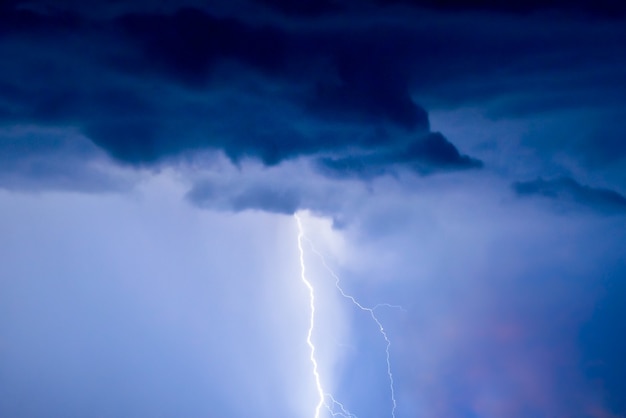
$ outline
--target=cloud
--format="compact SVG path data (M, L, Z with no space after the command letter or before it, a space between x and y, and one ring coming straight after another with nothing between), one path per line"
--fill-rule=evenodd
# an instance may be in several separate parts
M200 158L192 170L184 169L184 175L191 179L191 186L186 195L186 199L195 206L202 208L230 212L259 211L287 215L291 215L306 208L316 214L332 219L336 227L340 227L350 220L348 214L353 206L359 204L371 194L366 184L357 179L347 179L339 182L330 177L319 176L313 161L301 158L285 162L275 166L268 167L249 159L242 161L236 166L224 158L218 158L208 169Z
M238 215L197 210L179 199L184 190L169 173L150 177L130 199L108 194L94 195L54 193L39 196L0 192L1 213L0 298L5 314L1 316L0 389L6 396L0 404L0 415L41 418L52 415L93 417L138 416L174 416L275 417L305 416L315 405L316 393L309 375L308 349L301 336L308 323L306 293L297 279L298 264L295 229L289 218L260 213ZM34 397L41 402L25 402Z
M578 16L585 14L600 18L619 18L624 16L626 8L620 0L600 0L591 2L587 0L519 0L503 2L492 0L473 0L469 1L453 0L366 0L359 2L348 0L305 0L295 3L288 0L241 0L226 2L216 1L208 2L201 0L186 0L180 4L212 10L230 11L240 9L237 11L273 11L287 16L315 18L331 15L343 15L356 12L360 9L368 9L376 11L390 7L402 6L419 10L430 9L448 13L472 11L517 14L526 14L546 12ZM3 5L8 6L19 5L24 8L38 8L46 10L70 10L86 14L96 12L102 14L122 13L135 10L166 11L179 6L170 6L143 0L135 0L131 2L120 2L94 1L92 7L87 7L81 2L74 0L37 0L33 1L15 0L6 0ZM227 3L235 3L236 8L229 8Z
M502 200L509 184L499 181L490 183L484 170L469 177L457 174L417 179L400 187L394 182L373 181L373 192L349 209L354 221L338 232L345 240L336 253L324 245L324 234L319 227L308 227L317 248L321 250L348 290L353 292L365 305L386 302L402 305L404 310L377 310L392 341L391 351L398 406L397 416L485 417L542 415L589 416L610 416L598 381L611 382L610 395L617 400L624 391L610 369L620 370L617 347L610 347L622 327L610 327L609 311L595 320L584 348L579 346L578 332L592 314L604 279L617 283L623 278L616 266L623 257L623 219L616 217L587 217L577 213L557 214L546 211L536 200L521 206L517 200ZM348 404L379 415L388 414L387 382L380 366L383 350L373 325L356 312L353 317L354 336L347 344L368 340L371 351L351 350L343 388L350 395ZM581 356L592 364L595 355L608 363L593 380L581 365ZM600 335L607 346L594 347L593 336ZM616 415L623 412L618 402L610 405ZM618 298L611 297L614 308Z
M256 210L282 214L293 214L300 209L302 199L298 191L290 188L286 190L281 188L280 185L264 184L246 187L241 190L234 190L224 187L220 187L213 183L206 181L197 184L191 189L187 196L189 200L198 206L216 208L221 206L225 210L238 212L246 210Z
M626 197L612 190L603 188L596 188L583 185L568 177L562 177L551 180L540 179L524 182L517 182L513 184L513 188L518 196L525 197L539 196L568 204L575 204L595 210L599 212L610 213L626 213Z
M60 130L23 126L10 129L0 129L0 189L19 191L32 191L55 190L75 191L87 193L106 192L117 192L127 190L137 181L138 175L115 167L103 153L88 140L75 132L71 133Z
M361 41L360 36L341 30L334 34L317 31L307 33L274 25L251 24L236 18L217 17L198 9L182 9L172 14L138 13L127 14L97 24L86 18L74 16L79 22L68 27L56 16L29 10L4 12L4 16L22 22L6 33L0 53L8 64L2 70L5 81L1 87L0 122L5 125L24 123L76 128L118 160L137 165L150 164L189 151L205 148L222 150L234 160L247 156L259 158L267 164L275 164L287 158L327 151L341 151L347 147L369 148L397 144L410 132L428 131L427 113L412 100L407 89L406 78L394 70L397 60L387 63L371 55L372 39ZM334 35L340 36L337 43L326 43Z
M235 80L223 80L215 76L218 67L226 61L235 61L246 69L270 78L269 82L284 83L297 89L287 98L321 120L351 121L370 126L382 122L388 122L412 130L428 130L427 113L412 100L408 86L408 74L411 64L402 55L408 51L406 47L390 50L390 45L398 44L406 34L394 31L371 37L364 28L352 31L339 28L316 28L312 32L265 23L249 23L238 18L218 18L198 9L182 9L171 15L132 14L121 17L115 22L122 27L132 41L139 42L141 54L145 60L142 69L152 68L177 81L195 86L202 85L218 86L226 81L235 81L246 74L232 74ZM387 55L387 60L377 59L379 54ZM230 68L241 73L241 68Z
M556 38L548 40L549 33L540 29L527 39L519 36L529 22L517 19L503 29L502 40L493 39L488 31L476 29L476 23L462 19L452 32L442 30L447 17L410 28L395 14L391 19L397 26L381 20L349 20L354 26L315 25L306 29L275 22L266 23L252 22L236 17L219 17L199 9L185 9L169 14L135 12L102 22L97 29L85 30L90 21L85 19L71 30L84 31L87 42L74 41L61 45L65 28L54 15L29 14L48 24L46 46L28 40L32 37L41 42L27 24L13 33L4 49L8 60L6 93L5 122L22 121L60 125L74 125L118 160L135 164L148 164L202 148L222 149L234 161L251 155L271 165L299 155L332 154L326 161L354 166L353 154L377 154L375 167L385 160L397 160L392 154L430 129L427 114L412 97L436 93L454 105L460 95L466 100L498 99L502 114L518 113L522 104L532 112L573 102L541 96L539 89L555 96L567 90L569 81L554 85L552 78L537 78L537 74L588 71L586 64L578 62L571 69L551 58L557 49L567 56L580 46L591 51L597 43L574 33L582 24L560 22ZM595 73L588 73L583 82L598 87L597 96L614 85L613 81L597 84L609 62L602 58ZM29 85L35 75L25 68L50 67L50 79ZM604 35L593 25L582 27L595 37L616 34L616 29L609 25ZM501 61L510 62L507 71L496 77L491 77ZM524 57L538 56L537 68L523 67ZM88 44L102 45L100 52L84 55ZM25 48L34 52L28 61L16 52ZM60 78L67 66L72 76ZM456 167L443 160L444 169ZM429 164L435 167L437 159L430 159Z
M303 0L298 2L294 2L282 0L258 0L258 3L287 15L296 16L317 17L330 14L339 13L345 9L345 5L343 1L339 0Z
M401 4L421 8L431 8L448 12L455 11L477 11L519 14L527 14L535 12L559 12L569 14L590 14L598 17L609 18L623 17L626 13L626 6L618 0L603 0L590 2L586 0L547 0L517 0L504 2L495 0L473 0L469 1L457 0L376 0L376 3L383 5L392 5Z
M150 211L134 200L120 213L105 204L109 196L71 198L92 202L63 213L39 205L37 220L52 231L39 251L67 250L58 244L58 236L68 237L105 268L99 272L106 287L128 267L133 280L148 281L136 291L158 306L173 303L168 319L182 306L203 308L176 318L164 339L180 347L169 354L159 351L138 366L137 387L172 356L184 359L190 346L203 361L241 350L222 369L229 382L183 362L195 378L187 387L207 387L201 381L207 375L222 400L249 417L240 393L258 390L271 414L282 385L267 385L264 366L278 359L252 305L263 289L249 288L266 282L279 288L275 268L287 259L293 262L284 282L291 284L298 273L294 226L288 216L301 209L332 219L335 232L359 247L343 266L347 281L369 301L398 301L407 308L405 322L384 321L392 337L401 416L528 416L533 415L608 416L594 378L606 383L611 407L623 413L623 386L617 377L620 348L583 347L583 372L576 344L580 326L591 315L601 276L621 280L624 269L615 265L623 256L623 217L580 216L579 207L606 213L626 213L626 197L616 191L585 186L577 180L619 189L620 163L626 154L622 145L626 30L619 6L613 19L603 19L609 3L601 0L589 6L580 2L407 1L333 1L288 3L280 0L187 1L166 6L149 0L126 2L37 1L1 3L0 8L0 188L14 190L119 191L131 186L146 166L165 174L136 188L137 195L150 196ZM364 361L365 368L347 367L351 395L368 386L356 404L370 406L378 417L387 412L381 379L358 379L373 362ZM623 312L613 309L593 317L586 345L597 337L608 347L622 329L600 330ZM228 344L216 346L203 318L223 318L226 311L246 325L222 330ZM69 375L50 353L40 360L54 366L43 385L52 387L61 375L75 392L88 367ZM291 318L279 310L262 310L291 334L280 348L306 347ZM93 271L92 258L60 256L50 258L50 268L69 262L58 277L69 277L77 261L83 271ZM428 111L468 111L469 127L443 120L431 126ZM178 325L194 323L197 317L211 355ZM34 376L41 374L15 344L16 380L23 366ZM123 354L125 338L111 338L97 345ZM24 255L28 268L41 269L41 277L51 277L46 263L33 264L30 252ZM295 290L284 297L307 320ZM241 344L253 334L268 355L257 361L258 345ZM105 214L107 221L71 215L84 210ZM355 337L367 341L370 324L358 323ZM18 221L8 240L46 228L18 229ZM272 286L261 307L272 307L278 294ZM167 281L162 294L151 292L155 277ZM78 222L71 237L58 216ZM269 371L285 374L303 381L291 366ZM556 217L538 197L564 209ZM181 195L202 211L179 207ZM140 306L129 300L125 310L140 316ZM509 199L512 180L537 178L512 184L519 199ZM209 286L226 285L228 299ZM289 391L294 407L309 408ZM36 302L48 294L25 291ZM81 326L78 341L94 327ZM17 254L28 244L7 246ZM155 334L168 331L154 320ZM132 392L114 391L113 401ZM192 291L177 296L177 285ZM19 196L27 207L33 196ZM217 257L221 263L207 263L207 256ZM90 227L96 239L84 240ZM25 328L11 327L19 338ZM188 396L206 400L192 389ZM206 294L221 304L206 303ZM24 215L16 205L15 220ZM10 203L14 193L1 196Z
M421 175L425 175L440 171L461 170L482 168L483 162L465 155L461 155L457 148L440 133L429 133L418 138L402 150L376 153L359 157L323 158L319 160L320 171L335 177L350 177L371 178L388 173L392 174L400 167L405 167Z
M152 165L205 148L224 151L233 161L252 156L269 165L300 156L320 156L330 165L357 166L353 156L379 154L366 162L374 167L371 173L390 171L380 165L399 149L407 148L414 138L430 132L428 114L420 102L436 108L484 104L489 114L499 117L525 117L571 107L615 107L623 103L620 81L626 66L621 54L624 25L555 17L548 26L537 16L494 18L485 14L455 14L466 8L453 3L442 5L439 13L407 11L374 3L362 8L344 2L330 2L315 12L304 3L301 10L287 11L284 17L248 11L287 8L286 3L241 1L238 7L189 1L186 8L158 8L140 0L124 5L96 4L97 17L72 0L53 5L48 2L21 3L18 9L5 5L0 14L7 24L0 53L7 64L2 70L4 82L0 86L0 121L4 126L23 123L76 128L119 161L135 165ZM432 171L466 166L446 163L441 167L431 158ZM288 18L292 13L318 16L306 22ZM471 8L481 10L501 7L477 1ZM339 21L330 17L340 9L346 14Z

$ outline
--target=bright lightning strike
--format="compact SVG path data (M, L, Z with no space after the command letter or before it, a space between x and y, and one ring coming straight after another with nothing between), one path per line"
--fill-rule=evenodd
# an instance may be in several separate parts
M297 214L294 214L297 223L299 232L298 237L298 245L300 256L301 279L309 291L310 305L310 322L307 337L307 343L310 349L310 359L313 366L313 372L319 399L315 409L315 418L319 418L321 408L325 403L325 395L318 370L318 365L315 353L315 346L312 340L312 334L315 327L315 292L313 287L306 276L306 270L304 258L304 250L302 244L304 234L301 221Z
M335 286L343 297L349 300L361 310L368 313L377 326L385 342L386 364L390 393L392 404L391 416L395 418L395 411L397 407L397 402L395 398L394 380L391 368L390 353L391 343L385 330L379 319L376 316L374 312L377 308L384 307L403 309L403 308L397 305L385 304L378 304L371 308L366 307L359 303L353 296L346 293L340 285L340 280L337 274L329 267L321 253L314 247L312 242L307 238L305 237L311 247L312 251L319 257L323 265L335 280Z
M391 413L391 417L395 418L395 412L397 405L395 396L394 381L391 365L390 354L391 342L382 324L375 314L375 310L381 307L397 308L402 309L400 306L387 304L378 304L372 308L364 306L356 300L356 298L344 291L340 284L340 280L337 274L330 268L322 254L317 250L309 238L305 236L300 217L296 214L294 214L298 227L298 246L300 254L301 278L303 282L309 291L310 299L310 307L311 311L309 328L307 336L307 343L310 348L310 359L313 366L313 373L319 398L314 417L319 418L322 406L326 407L332 416L337 416L345 418L358 418L346 409L343 404L334 399L332 395L325 393L321 381L320 375L318 369L318 363L315 354L315 346L312 340L312 336L315 326L315 291L313 286L306 276L306 270L304 258L303 240L307 241L311 249L320 259L324 267L331 275L335 280L335 286L341 295L362 311L367 312L378 328L379 332L385 341L386 367L389 383L389 387L392 406ZM325 401L328 398L330 402Z

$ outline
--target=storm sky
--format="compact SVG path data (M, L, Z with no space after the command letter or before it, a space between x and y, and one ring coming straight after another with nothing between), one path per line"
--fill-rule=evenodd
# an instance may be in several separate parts
M307 337L311 312L309 294L301 278L297 214L303 225L306 274L315 289L315 327L312 332L323 388L358 418L553 418L615 418L626 417L626 3L616 0L577 1L415 0L235 0L135 1L16 0L0 2L0 417L258 417L313 418L318 399ZM335 280L365 307L387 304L374 310L388 337L393 393L386 364L385 340L373 319L335 288Z

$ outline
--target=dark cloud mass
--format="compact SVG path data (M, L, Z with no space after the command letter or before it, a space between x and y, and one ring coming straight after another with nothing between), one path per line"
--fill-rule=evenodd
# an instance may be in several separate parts
M433 8L439 10L453 11L472 10L511 13L528 13L540 11L548 11L564 13L588 13L603 17L622 17L626 11L626 7L622 1L618 0L600 0L596 1L582 0L514 0L510 1L504 0L471 0L467 1L461 0L377 0L376 3L389 5L396 4L402 4L425 8Z
M394 54L389 61L379 54L400 35L394 34L383 42L340 30L330 35L322 31L305 32L267 24L251 24L233 17L216 17L200 9L184 8L172 14L133 13L98 22L80 18L43 14L30 10L3 10L3 20L14 22L13 30L6 33L1 52L6 65L1 90L6 104L1 113L4 124L23 123L78 127L87 136L117 159L134 164L151 163L184 151L202 148L220 149L235 160L245 156L258 157L267 164L275 164L286 158L326 151L339 152L346 147L372 148L402 143L405 134L428 131L428 114L410 98L405 70Z
M403 149L387 152L381 152L368 155L339 158L320 158L319 163L321 171L337 177L352 176L363 178L370 178L389 173L393 173L393 165L409 167L417 173L425 175L438 171L471 169L482 167L483 162L465 155L461 155L457 148L440 133L429 133L418 138Z
M545 180L540 178L532 181L514 183L513 187L518 196L539 196L570 204L574 203L580 205L602 212L615 213L626 213L626 197L612 190L601 188L596 188L583 185L570 178L564 177L551 180Z
M603 18L623 17L626 12L626 7L621 0L600 0L596 1L584 0L456 0L363 0L359 2L348 0L308 0L297 2L286 0L260 0L261 3L282 13L293 16L317 17L321 15L338 14L354 11L358 7L396 7L400 6L426 10L430 9L439 11L454 12L475 11L514 14L549 13L556 13L576 16L587 15Z
M217 3L190 2L179 9L160 9L138 1L124 6L103 3L93 4L102 16L94 17L76 2L13 2L0 9L3 42L0 51L4 65L0 86L0 124L34 124L76 128L118 160L133 164L151 164L185 152L206 148L224 151L234 162L250 155L270 165L301 155L332 154L323 161L338 161L340 166L355 166L350 150L373 155L372 164L422 161L417 172L436 171L439 162L444 170L479 167L470 160L432 157L440 151L408 150L422 155L417 159L396 153L429 130L428 114L419 104L419 97L436 105L457 106L472 100L492 101L495 114L525 114L560 107L565 103L594 103L608 91L617 98L623 89L617 81L626 64L619 53L624 27L558 19L548 25L524 19L496 20L480 15L461 20L450 12L470 10L516 11L523 2L398 2L410 6L439 9L438 15L413 11L396 12L395 2L373 1L358 7L354 1L299 2L267 1L242 1L238 9L227 11ZM556 10L587 9L555 1L544 6ZM274 16L272 10L282 15L311 16L313 20L299 21ZM540 3L526 3L529 10L545 9Z
M345 3L339 0L305 0L294 2L295 1L275 0L260 0L260 2L267 7L277 10L285 14L300 16L320 16L335 13L339 13L345 9Z

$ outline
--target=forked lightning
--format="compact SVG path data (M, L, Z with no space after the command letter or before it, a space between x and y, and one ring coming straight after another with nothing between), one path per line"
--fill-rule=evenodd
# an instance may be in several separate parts
M298 245L300 257L301 279L309 291L310 311L310 319L307 337L307 343L310 349L310 358L313 368L314 379L318 396L318 402L315 409L314 418L320 418L322 407L326 407L332 416L347 418L358 418L351 414L345 406L324 390L318 368L318 362L316 356L316 348L312 338L315 327L316 299L314 287L306 276L306 267L303 243L306 239L312 252L319 257L324 267L335 280L335 286L341 295L362 311L367 312L377 327L385 342L386 364L392 406L391 411L391 417L394 418L397 405L395 394L393 373L391 368L390 353L391 342L382 324L375 314L376 309L382 307L396 308L403 309L399 306L387 304L379 304L371 308L364 306L353 297L345 292L340 285L340 280L338 276L329 266L321 253L316 249L311 241L305 234L300 217L294 213L298 228Z

